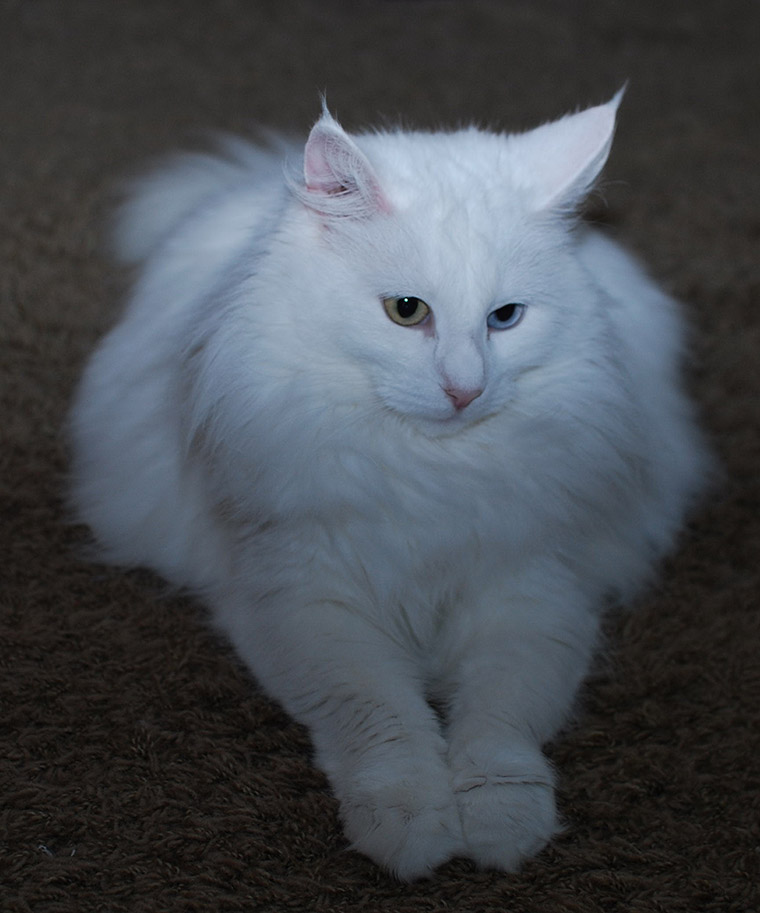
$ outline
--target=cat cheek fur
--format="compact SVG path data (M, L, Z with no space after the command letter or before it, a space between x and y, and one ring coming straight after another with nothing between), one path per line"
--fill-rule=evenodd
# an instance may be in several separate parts
M611 102L519 135L500 136L472 128L448 133L378 132L349 137L325 109L305 145L303 175L282 178L280 160L294 149L262 150L228 139L219 155L181 158L139 184L123 212L117 238L123 260L144 264L126 313L91 356L71 415L73 505L98 538L105 561L148 566L202 596L262 686L312 732L317 762L330 778L350 844L404 880L423 877L452 856L466 856L482 867L513 871L556 833L555 775L540 749L565 724L594 649L601 608L610 595L628 597L646 582L704 486L712 465L678 376L682 339L679 311L624 251L599 234L574 228L570 215L602 168L612 137L619 94ZM382 310L382 295L419 295L434 309L429 330L396 326ZM488 311L515 299L529 304L524 320L512 330L487 333ZM478 397L456 411L445 385Z

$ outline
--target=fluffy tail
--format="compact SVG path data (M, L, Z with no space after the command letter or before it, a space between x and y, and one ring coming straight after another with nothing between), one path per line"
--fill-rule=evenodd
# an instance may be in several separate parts
M139 264L188 216L221 191L231 188L265 171L280 169L281 156L273 155L273 148L260 148L235 137L223 137L217 144L218 153L186 153L174 156L152 172L127 184L124 201L118 210L112 231L111 246L113 255L124 264ZM269 136L270 142L282 149L285 144Z

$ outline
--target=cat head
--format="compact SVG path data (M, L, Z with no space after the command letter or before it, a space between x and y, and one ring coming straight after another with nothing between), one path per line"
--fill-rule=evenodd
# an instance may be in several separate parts
M447 133L389 132L349 136L326 108L310 133L304 152L303 178L293 186L317 245L302 254L314 294L309 306L328 349L349 360L383 406L428 432L449 434L500 411L517 400L530 375L546 371L580 342L596 298L573 253L572 216L600 173L610 149L621 91L609 102L520 134L498 135L473 128ZM343 361L343 381L352 386Z

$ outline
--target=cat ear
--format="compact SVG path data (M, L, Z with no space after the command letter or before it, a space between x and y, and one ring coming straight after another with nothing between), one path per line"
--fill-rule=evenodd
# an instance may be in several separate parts
M522 155L526 163L526 170L533 193L533 202L537 209L574 209L588 192L607 160L614 132L616 112L625 90L625 85L608 103L587 109L544 125L516 138Z
M364 154L324 106L322 115L310 132L304 152L304 187L300 188L299 196L308 207L325 216L334 217L367 218L378 212L388 212L390 208L381 189L373 168Z

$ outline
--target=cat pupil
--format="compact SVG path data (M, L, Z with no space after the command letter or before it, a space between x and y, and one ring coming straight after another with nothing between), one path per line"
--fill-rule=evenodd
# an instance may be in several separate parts
M397 310L400 317L407 319L413 316L418 309L419 305L419 299L415 297L405 297L398 300Z
M517 305L515 304L508 304L501 307L495 311L495 315L500 322L507 322L514 316Z

